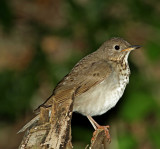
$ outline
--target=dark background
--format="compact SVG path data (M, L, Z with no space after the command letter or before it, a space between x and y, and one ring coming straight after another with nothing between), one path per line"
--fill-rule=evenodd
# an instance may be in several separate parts
M122 98L114 108L105 114L94 118L101 124L105 125L109 124L111 127L110 134L111 132L112 142L108 148L113 149L156 149L160 148L160 58L160 1L156 0L136 0L132 1L124 0L66 0L0 0L0 149L16 149L22 140L23 134L15 134L19 129L34 116L33 110L47 98L50 96L57 82L61 80L82 57L95 50L106 40L110 38L119 36L124 38L132 44L138 44L144 47L131 53L129 59L131 70L130 82ZM84 148L89 143L92 136L93 129L87 118L77 114L73 114L72 127L73 144L76 149Z

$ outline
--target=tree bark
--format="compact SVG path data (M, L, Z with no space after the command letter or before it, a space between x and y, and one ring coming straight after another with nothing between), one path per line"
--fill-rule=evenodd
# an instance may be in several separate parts
M49 109L45 108L41 108L40 111L40 118L38 122L35 126L33 126L27 130L19 147L19 149L59 149L63 148L66 149L70 149L72 148L71 137L71 122L73 106L74 90L72 90L69 92L70 98L63 102L63 104L58 102L57 103L55 99L54 101L54 95L53 98L53 103L51 111L51 115L49 115Z
M108 141L109 141L104 130L105 129L97 129L95 134L94 134L92 139L91 140L91 144L89 148L90 149L107 149L108 147Z

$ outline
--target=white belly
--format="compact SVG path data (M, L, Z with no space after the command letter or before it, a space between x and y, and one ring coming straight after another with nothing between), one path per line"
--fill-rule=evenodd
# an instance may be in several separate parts
M118 82L119 78L115 77L113 80L109 79L105 80L98 85L86 92L79 96L75 98L74 102L73 111L76 111L84 115L89 115L91 116L100 115L106 112L113 107L114 107L123 94L124 91L127 83L129 82L129 78L127 78L123 76L120 77L124 77L124 81L122 82Z

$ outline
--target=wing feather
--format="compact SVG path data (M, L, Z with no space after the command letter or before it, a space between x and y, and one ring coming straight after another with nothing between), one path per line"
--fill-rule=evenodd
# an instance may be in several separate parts
M102 60L98 61L92 61L88 64L86 64L80 61L72 70L69 74L64 77L62 81L60 81L56 87L53 92L53 95L46 101L41 105L38 107L45 106L43 107L48 107L52 105L53 100L52 96L54 96L54 100L55 100L60 103L63 103L66 99L67 101L68 97L69 91L75 88L75 97L76 97L84 93L93 87L100 83L105 79L111 75L112 71L112 67L105 60Z

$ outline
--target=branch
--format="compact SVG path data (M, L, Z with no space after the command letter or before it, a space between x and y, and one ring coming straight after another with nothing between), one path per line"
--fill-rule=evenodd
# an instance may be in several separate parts
M91 140L91 144L89 148L90 149L107 149L107 142L109 141L107 137L104 129L98 129L94 132L96 133L94 134L92 139Z
M72 148L71 137L71 122L73 106L74 90L67 91L70 98L64 101L63 104L56 101L54 96L52 97L53 103L51 111L51 115L49 119L49 109L43 108L40 109L40 118L38 122L38 123L35 124L31 126L31 127L25 134L21 143L19 147L19 149L31 149L35 148L42 149L50 149L52 148L57 149L61 148L70 149Z

